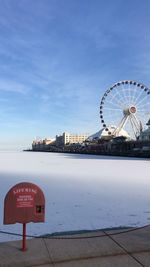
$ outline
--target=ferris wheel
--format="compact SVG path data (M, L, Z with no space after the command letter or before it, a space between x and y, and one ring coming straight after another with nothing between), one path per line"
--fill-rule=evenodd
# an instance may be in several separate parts
M109 137L118 137L121 130L126 130L130 137L136 139L138 138L141 132L150 118L150 89L144 85L138 82L130 80L121 81L116 83L107 90L104 94L101 100L100 105L100 116L101 122L103 126L108 133ZM114 131L109 131L111 125L113 130Z

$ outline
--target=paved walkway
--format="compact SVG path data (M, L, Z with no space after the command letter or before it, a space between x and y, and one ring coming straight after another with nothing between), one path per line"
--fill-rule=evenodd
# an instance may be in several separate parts
M92 233L68 236L74 239L64 239L60 237L60 239L55 239L41 238L29 240L27 242L28 251L24 252L20 251L21 241L0 243L0 267L71 267L119 267L139 267L141 266L150 267L150 227L139 229L134 231L123 233L117 235L118 230L105 232L101 231ZM104 235L101 237L96 237L96 236ZM87 236L90 238L82 238Z

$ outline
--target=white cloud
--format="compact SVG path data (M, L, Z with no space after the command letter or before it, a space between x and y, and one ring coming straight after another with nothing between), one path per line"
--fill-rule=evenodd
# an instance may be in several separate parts
M29 88L23 84L20 83L16 81L15 83L15 81L7 80L1 80L0 78L0 91L2 91L15 92L21 94L26 94L29 90Z

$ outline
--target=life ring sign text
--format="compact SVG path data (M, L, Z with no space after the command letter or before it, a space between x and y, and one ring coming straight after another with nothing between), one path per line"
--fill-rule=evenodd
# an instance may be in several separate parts
M32 188L25 187L23 188L15 189L14 188L13 193L16 197L16 207L19 208L29 207L29 208L34 206L34 198L37 193L37 190L36 190Z

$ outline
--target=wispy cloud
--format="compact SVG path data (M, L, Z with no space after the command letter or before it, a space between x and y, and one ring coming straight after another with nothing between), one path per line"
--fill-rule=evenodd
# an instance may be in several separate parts
M29 88L23 84L20 83L16 81L8 80L2 80L1 78L0 83L0 91L11 92L15 92L21 94L26 94L29 90Z

